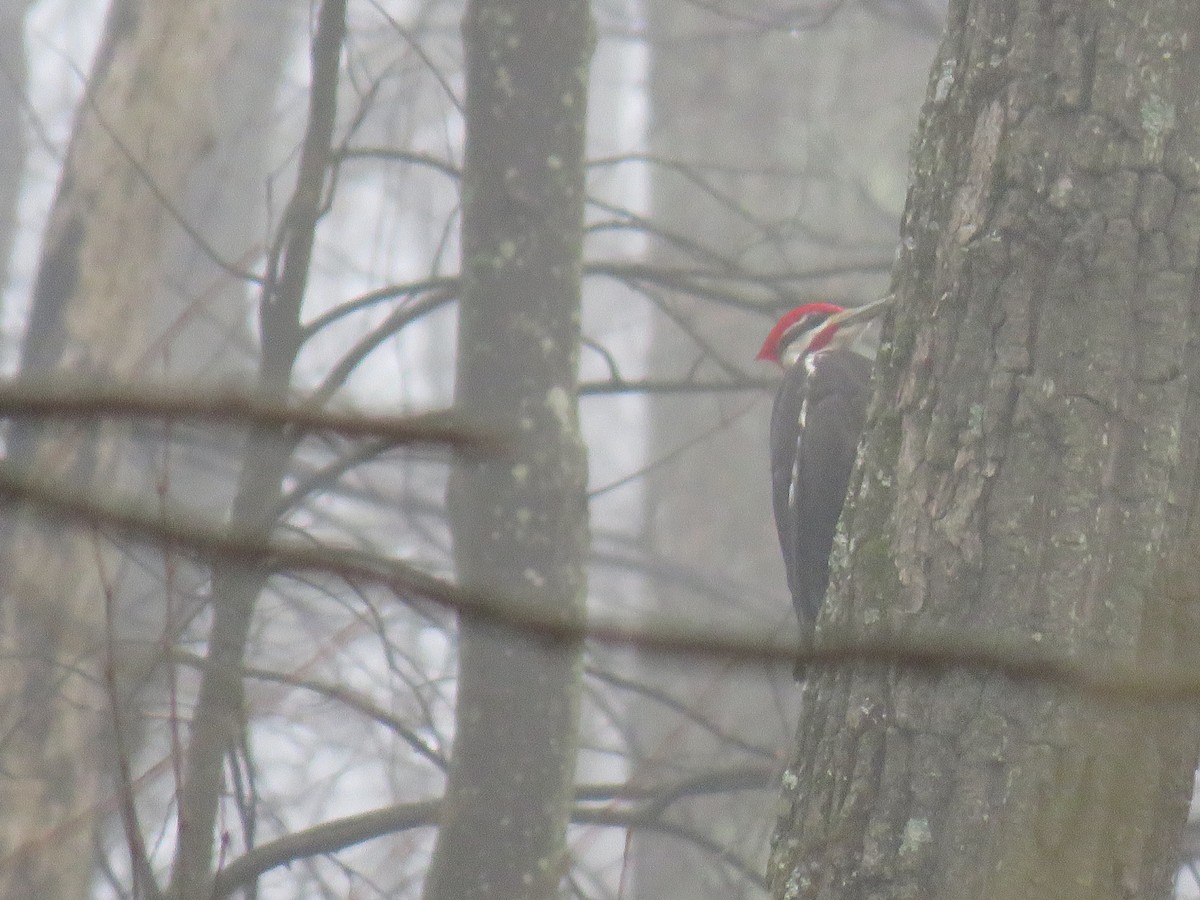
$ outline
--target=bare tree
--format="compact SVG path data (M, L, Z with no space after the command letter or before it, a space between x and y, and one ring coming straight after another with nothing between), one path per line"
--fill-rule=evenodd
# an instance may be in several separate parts
M0 7L0 117L9 124L0 140L0 277L0 283L6 282L17 227L17 211L22 177L27 157L26 130L21 126L24 112L22 106L28 81L27 64L23 36L25 19L33 0L6 0Z
M1194 539L1200 395L1197 391L1200 105L1200 50L1189 37L1200 14L1196 2L1012 4L964 0L952 4L949 26L930 78L893 286L897 307L878 366L878 393L834 581L816 640L845 628L860 636L918 636L946 629L992 637L1018 654L1038 650L1072 660L1115 666L1196 665L1195 549L1174 560ZM1167 706L1140 706L966 668L936 673L863 665L811 672L770 870L774 897L1162 897L1169 891L1198 751L1195 713Z
M891 22L926 28L924 6L685 3L656 11L647 30L631 4L604 4L601 37L619 63L606 77L625 90L653 57L655 143L629 142L584 166L585 109L610 133L638 119L619 97L600 114L586 103L591 14L582 1L477 0L460 30L461 5L452 1L270 4L271 22L238 3L211 8L224 35L179 32L173 80L186 59L196 65L185 99L224 122L240 98L226 57L193 50L270 41L254 58L285 77L278 97L262 83L272 120L247 129L246 170L271 173L247 181L182 139L168 169L100 179L97 205L55 212L46 252L70 261L65 218L83 233L131 219L128 236L96 245L79 268L88 278L118 280L119 321L93 318L91 307L60 318L44 278L28 353L28 375L68 371L97 383L0 385L0 414L14 418L0 495L22 505L12 537L45 535L45 546L16 542L23 603L5 610L58 615L69 587L85 616L70 624L88 650L55 658L51 682L31 630L10 631L3 660L25 717L5 722L2 778L53 745L36 779L6 781L0 875L26 878L44 868L58 883L22 882L18 896L89 890L148 897L765 893L761 847L795 693L787 674L792 633L766 497L765 425L749 426L701 466L702 449L746 407L767 410L771 383L747 364L763 326L779 308L817 293L846 300L872 290L892 257L885 188L899 177L877 164L872 116L844 72L895 52ZM969 164L914 205L906 264L944 267L934 272L948 301L983 304L991 252L1004 277L995 305L962 321L911 304L926 268L900 282L908 310L889 355L897 434L918 435L928 409L942 450L895 483L928 504L969 502L975 462L989 487L962 526L885 530L923 582L901 587L955 624L947 586L914 558L950 543L967 561L952 571L955 586L978 569L989 599L976 618L1010 614L999 595L1034 596L996 566L1014 558L1018 533L989 516L1035 450L1050 470L1053 449L1084 453L1056 409L1109 417L1111 446L1129 447L1143 406L1180 389L1159 355L1132 392L1045 394L1077 358L1047 350L1068 309L1067 248L1081 255L1109 240L1107 204L1133 192L1128 219L1145 239L1125 284L1165 246L1167 271L1183 273L1191 188L1167 192L1147 156L1105 170L1099 162L1015 194L1016 175L989 181L977 234L969 214L977 181ZM139 27L158 27L171 5L129 17L134 3L114 6L114 34L82 108L78 144L100 109L108 126L180 115L153 55L136 64L137 96L101 104L108 68ZM966 86L998 70L954 49L921 159L933 146L975 152L978 119ZM998 157L1031 173L1041 106L1026 102L1036 78L1012 77ZM1180 602L1145 607L1136 641L1143 660L1169 661L1191 632ZM1024 432L958 391L985 391L968 361L994 337ZM633 396L671 397L645 460L627 418L619 427L605 412ZM1103 469L1095 482L1119 501L1159 496L1158 470ZM1186 745L1165 742L1152 766L1125 742L1146 786L1186 780ZM490 441L436 412L419 419L363 411L439 410L458 362L457 407L489 431ZM972 677L1021 724L1024 682ZM871 626L863 590L831 615L816 653L842 664L855 655L830 651L833 626L860 608ZM966 217L929 258L922 223L950 207ZM243 28L247 14L282 41L291 23L310 32L310 57ZM928 761L950 728L897 730ZM790 72L792 55L815 75L750 75L742 64L760 55ZM1168 327L1152 303L1127 313L1134 337ZM646 374L646 337L653 326L680 339ZM870 499L900 496L871 481L859 532L890 521ZM1156 730L1096 709L1095 735ZM43 804L34 823L18 786L70 803L72 815ZM938 698L938 680L891 676L910 695ZM470 457L452 477L442 445L505 453ZM128 383L185 372L203 391ZM1059 91L1083 26L1060 35ZM1174 99L1169 158L1194 113ZM659 538L642 526L643 475L658 513ZM932 359L960 335L943 370L917 366L920 340ZM581 426L600 475L585 495ZM1057 272L1053 289L1025 302L1017 288ZM1002 634L1060 613L1029 606ZM1087 283L1088 304L1118 292L1099 274ZM1181 532L1176 521L1144 537L1167 549ZM139 136L121 158L140 162L157 137ZM921 849L919 811L896 834ZM1165 577L1162 596L1187 597L1190 581ZM1000 550L970 558L972 528ZM1022 670L994 654L976 660L1016 678ZM814 719L839 711L810 685ZM1070 668L1041 669L1041 698ZM216 375L243 371L248 388L214 385ZM626 206L650 184L653 215ZM588 279L581 377L580 279ZM627 257L630 244L654 242L648 262ZM1123 135L1154 123L1145 103ZM79 186L73 147L62 195ZM653 586L668 601L649 613L641 604ZM1038 331L1023 344L1015 334L1037 312ZM1011 223L1036 210L1037 234ZM883 545L856 539L856 561ZM1044 115L1071 118L1069 97Z
M456 404L468 419L511 434L512 448L500 457L458 470L451 483L449 504L460 582L472 589L497 593L577 623L583 616L587 544L586 463L578 422L577 398L584 187L584 142L593 24L588 0L565 0L550 7L521 0L472 0L464 18L467 77L462 269ZM554 646L466 614L460 616L459 675L454 750L431 871L425 889L426 898L552 897L569 867L564 838L573 791L581 683L581 646L571 643Z
M32 321L22 357L22 372L42 376L64 368L89 378L128 381L137 374L148 341L143 303L161 271L162 240L189 173L206 148L203 112L224 45L227 2L123 4L115 5L75 126L46 235L34 291ZM94 748L115 691L112 670L103 666L113 591L113 559L101 539L39 526L31 516L6 523L4 584L7 612L3 638L6 744L2 803L5 811L0 853L9 862L0 872L0 896L83 897L92 878L91 827L107 762ZM44 479L87 489L121 479L118 429L18 428L9 433L8 461ZM162 94L145 91L137 73L151 69L170 90ZM52 839L58 852L47 855L40 844Z

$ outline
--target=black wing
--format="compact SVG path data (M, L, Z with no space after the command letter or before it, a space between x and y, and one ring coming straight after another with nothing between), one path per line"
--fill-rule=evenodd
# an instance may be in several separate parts
M828 583L828 562L837 523L842 509L870 397L871 360L849 350L833 348L798 362L788 371L776 397L772 415L771 436L773 507L790 589L801 625L810 627L819 612Z

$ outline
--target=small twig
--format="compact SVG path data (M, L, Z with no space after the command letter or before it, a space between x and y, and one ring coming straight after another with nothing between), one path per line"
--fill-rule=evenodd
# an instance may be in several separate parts
M773 390L778 387L780 380L776 378L744 378L715 380L681 379L649 379L627 380L618 378L607 380L584 382L579 385L578 392L580 396L590 396L620 394L698 394L755 392Z
M151 866L136 808L131 767L132 752L125 733L122 701L115 671L114 596L113 586L97 540L94 535L90 543L102 591L105 613L105 632L106 652L103 669L111 716L116 776L115 797L129 852L133 890L135 895L157 900L162 896Z
M355 710L375 722L382 725L400 736L412 750L444 772L449 764L444 756L432 747L398 717L377 705L369 697L345 686L244 664L241 668L242 674L255 680L290 686L308 691ZM203 657L184 651L177 651L172 655L178 662L201 670L207 664Z

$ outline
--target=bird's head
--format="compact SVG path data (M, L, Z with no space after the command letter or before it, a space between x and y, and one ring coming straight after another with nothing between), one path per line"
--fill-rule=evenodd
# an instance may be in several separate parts
M811 303L794 308L781 317L768 334L756 358L786 366L808 353L817 351L828 345L837 329L836 323L831 329L827 324L833 316L844 311L843 307L830 303Z
M850 346L865 328L891 302L889 297L862 306L847 309L833 303L811 303L794 308L781 317L768 334L756 358L787 367L805 356L836 345Z

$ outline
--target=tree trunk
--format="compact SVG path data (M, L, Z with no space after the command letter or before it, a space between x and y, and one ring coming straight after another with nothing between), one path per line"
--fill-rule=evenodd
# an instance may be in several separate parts
M945 626L1019 642L1084 662L1195 664L1196 588L1161 564L1182 546L1193 508L1200 409L1195 391L1200 233L1200 47L1194 37L1200 6L1196 1L1034 4L963 0L952 5L946 38L932 71L893 286L898 306L877 369L877 399L846 525L848 544L834 554L834 589L821 625L867 634L912 634ZM805 708L769 869L774 897L1076 898L1163 897L1169 892L1196 759L1197 722L1190 710L1131 709L1082 697L1066 687L961 671L935 676L861 666L814 672L805 689Z
M218 814L225 791L225 763L246 728L242 670L259 595L269 578L268 567L230 564L214 566L211 590L212 617L201 680L182 769L183 783L178 802L178 840L167 895L175 900L207 900L213 893L213 862L219 859ZM332 168L342 50L346 32L346 0L323 0L316 14L310 53L311 80L306 127L297 162L296 182L267 263L258 308L261 348L257 386L260 394L275 403L285 399L290 388L303 334L301 312L306 294L317 227L325 209L324 204ZM253 428L248 435L230 515L230 532L246 534L250 543L268 542L277 524L274 511L281 498L295 435L266 426Z
M28 149L23 119L28 80L28 68L24 35L25 17L34 0L1 0L0 5L0 69L4 74L5 83L0 90L0 120L8 124L0 134L0 286L7 286L11 263L11 256L16 234L19 197ZM6 334L0 347L0 364L4 361L11 336Z
M223 268L220 261L246 262L261 253L260 242L268 230L265 189L272 167L271 148L292 137L264 139L278 130L276 99L284 66L301 31L296 11L274 0L233 0L229 12L230 52L213 76L207 151L195 160L176 208L191 230L166 229L158 278L138 313L147 338L136 371L140 381L187 386L202 397L206 385L252 381L255 342L248 333L254 290L247 280ZM213 428L195 434L186 427L142 428L122 446L119 481L132 496L212 522L225 520L229 513L244 436L239 429ZM117 671L137 673L128 693L146 699L149 684L165 685L163 665L146 672L145 646L170 644L206 594L211 568L188 554L159 549L124 556L137 562L126 566L114 603L115 631L132 658L114 660ZM129 712L142 723L139 710Z
M469 420L510 433L513 446L504 457L458 470L452 478L448 497L459 577L463 585L577 620L583 615L587 537L586 460L579 431L576 394L580 320L584 138L589 62L595 37L587 0L560 0L550 5L520 0L476 0L468 4L464 25L467 64L466 163L463 190L463 289L460 307L456 403ZM424 895L430 900L553 897L567 868L565 834L574 776L581 680L581 648L547 643L462 615L455 745L437 841Z
M98 379L126 380L136 376L146 348L145 303L159 276L163 239L188 175L207 146L207 96L227 48L226 1L182 2L119 0L113 6L85 98L80 107L47 231L35 287L30 329L23 352L22 374L39 375L62 371ZM34 512L5 524L5 611L0 641L6 702L1 727L6 734L0 804L4 811L0 842L0 897L86 897L93 877L92 830L100 778L110 762L96 751L97 735L111 717L111 687L104 664L107 599L112 600L111 561L101 538L37 525ZM61 428L11 431L8 456L43 478L85 489L111 480L120 435L116 429ZM156 90L147 89L146 72L153 73Z

